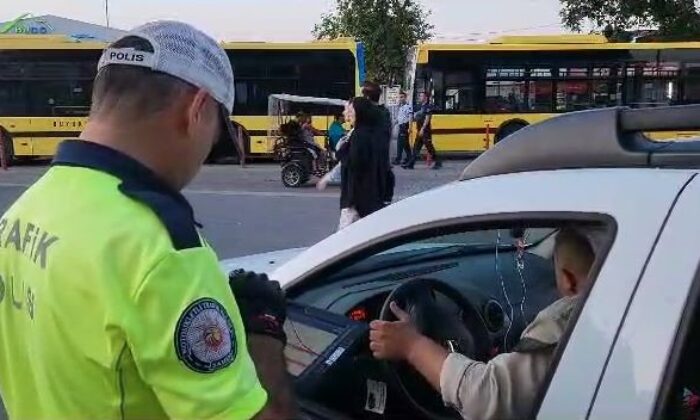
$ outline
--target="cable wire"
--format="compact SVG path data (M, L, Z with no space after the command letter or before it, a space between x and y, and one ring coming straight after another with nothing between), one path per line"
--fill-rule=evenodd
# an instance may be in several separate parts
M509 318L508 327L504 336L503 341L503 351L506 352L508 351L508 338L513 324L514 310L513 306L511 301L506 287L504 278L500 268L499 261L499 250L501 243L501 235L500 228L497 232L497 238L495 250L495 270L500 282L503 294L507 303L509 311Z

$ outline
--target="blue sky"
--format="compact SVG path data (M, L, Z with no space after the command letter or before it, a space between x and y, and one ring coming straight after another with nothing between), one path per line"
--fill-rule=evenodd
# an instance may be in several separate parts
M199 27L220 40L310 40L310 32L322 13L329 10L334 2L330 0L109 0L111 25L125 30L148 20L168 18L186 21ZM430 21L435 25L438 36L448 39L471 38L482 39L491 37L496 33L556 33L564 31L559 25L559 1L553 0L422 0L423 4L434 12ZM2 0L0 11L0 21L8 20L28 11L36 15L53 14L100 24L105 24L104 0Z

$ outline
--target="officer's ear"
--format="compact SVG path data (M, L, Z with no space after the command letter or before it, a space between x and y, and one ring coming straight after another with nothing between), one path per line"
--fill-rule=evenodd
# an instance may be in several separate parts
M211 116L207 115L207 110L208 108L210 95L202 89L198 89L191 98L187 110L188 130L189 134L194 136L202 126L208 123Z

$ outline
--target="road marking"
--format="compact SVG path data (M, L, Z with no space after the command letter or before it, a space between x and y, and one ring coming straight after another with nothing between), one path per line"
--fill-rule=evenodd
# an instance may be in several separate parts
M273 198L276 197L298 197L321 198L338 198L339 193L327 192L288 192L254 191L211 190L200 189L185 189L182 193L189 194L222 195L223 196L252 196ZM4 187L11 188L27 188L34 183L22 183L0 182L0 188Z
M219 190L189 189L185 189L182 193L193 195L199 194L206 195L237 196L246 196L270 198L320 198L328 198L339 199L339 192L335 193L331 192L276 192L254 191L241 191ZM34 183L12 183L0 182L0 188L6 187L11 188L27 188ZM395 202L408 197L409 195L396 195L393 202Z
M276 197L298 197L321 198L333 198L337 199L340 195L336 193L309 192L307 193L299 192L275 192L253 191L240 191L218 190L185 189L183 192L186 194L204 194L213 195L236 196L252 196L273 198Z
M15 187L19 187L26 188L32 185L31 183L26 184L20 183L0 183L0 187L10 187L14 188Z

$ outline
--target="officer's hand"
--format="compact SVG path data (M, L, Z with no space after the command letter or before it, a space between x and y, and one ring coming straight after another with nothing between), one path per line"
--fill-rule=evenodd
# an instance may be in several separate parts
M286 301L285 296L278 282L269 280L266 274L259 274L237 270L229 273L229 283L239 308L244 325L248 334L261 334L270 336L286 343L286 337L283 328L286 317Z
M408 313L402 310L395 302L390 302L390 309L399 320L394 322L378 320L370 322L370 348L374 357L378 359L399 360L403 360L407 359L416 343L423 337L413 324Z

